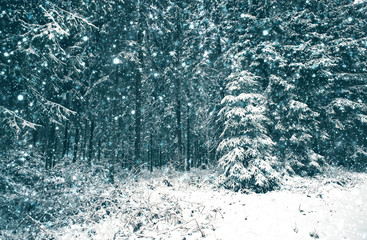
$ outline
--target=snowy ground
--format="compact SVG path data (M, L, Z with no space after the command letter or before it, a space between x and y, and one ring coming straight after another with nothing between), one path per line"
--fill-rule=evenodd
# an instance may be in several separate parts
M329 171L325 176L311 179L297 177L286 180L281 190L263 194L243 194L217 188L214 181L216 175L213 171L205 170L200 170L189 173L181 173L177 178L177 173L171 173L167 170L157 172L152 176L146 172L138 181L132 180L105 190L105 203L102 207L96 206L96 212L83 216L87 219L83 224L73 223L67 227L49 232L57 239L166 239L226 239L230 240L243 239L310 239L314 238L325 239L367 239L367 175L358 173L347 173L340 170Z

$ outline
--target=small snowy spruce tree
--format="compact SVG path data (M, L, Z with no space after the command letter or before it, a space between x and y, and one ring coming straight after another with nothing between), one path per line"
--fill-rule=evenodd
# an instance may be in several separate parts
M266 99L261 93L261 78L247 71L233 72L227 79L226 91L226 95L222 101L222 108L219 114L220 120L223 124L223 131L221 135L222 140L217 149L220 156L219 163L223 170L222 180L225 187L232 189L236 191L249 188L257 192L265 192L274 189L279 183L279 179L278 174L274 167L277 163L277 159L273 154L273 148L275 144L268 135L267 125L269 124L269 119L265 116L266 110Z

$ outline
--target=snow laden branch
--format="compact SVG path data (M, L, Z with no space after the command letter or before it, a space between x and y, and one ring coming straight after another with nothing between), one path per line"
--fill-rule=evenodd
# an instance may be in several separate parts
M138 55L137 52L129 51L122 51L118 53L117 56L118 59L125 59L126 61L130 61L135 63L139 63ZM129 42L129 46L134 46L136 45L134 41L127 41Z
M43 12L47 22L45 24L41 24L29 23L25 21L20 19L21 24L24 29L28 29L28 31L20 36L23 37L30 37L29 45L27 49L19 49L29 53L34 54L38 56L37 50L31 45L36 39L52 41L56 45L58 50L64 53L66 52L60 45L58 41L64 37L69 37L72 29L76 28L82 31L84 31L88 28L100 29L84 17L76 13L71 12L63 9L53 4L48 10L44 6L40 5L41 12ZM59 60L50 52L50 57L59 63Z
M1 115L2 115L3 121L7 122L9 126L13 129L15 129L15 131L17 134L23 129L27 127L35 130L36 128L42 126L24 119L20 116L14 111L8 109L2 106L0 106L0 111Z
M79 15L80 14L70 12L58 7L56 7L60 12L65 13L68 17L69 21L74 21L74 23L84 23L84 25L88 25L90 27L94 28L98 30L99 28L95 25L89 21L84 17ZM58 13L57 11L56 13Z
M58 124L61 125L60 121L64 120L68 120L69 115L75 115L77 112L70 109L58 103L49 100L44 97L37 92L33 91L35 96L36 96L44 112L48 113L48 114L52 120L53 121Z
M104 76L96 81L95 83L91 84L92 85L88 87L84 95L82 96L85 97L91 93L97 86L109 80L110 80L110 75L105 75L107 76Z

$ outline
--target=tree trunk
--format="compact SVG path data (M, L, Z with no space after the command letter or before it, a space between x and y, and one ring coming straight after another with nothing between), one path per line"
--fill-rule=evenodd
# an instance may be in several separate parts
M86 157L87 139L87 129L88 123L86 119L85 122L85 126L83 140L82 155L84 161Z
M140 147L141 143L141 73L138 73L136 78L135 89L135 93L136 97L135 104L136 108L135 109L135 133L134 152L135 164L139 165L140 163L141 165L141 151Z
M182 148L183 150L182 143L182 130L181 113L181 102L178 96L177 95L176 104L176 121L177 119L176 126L177 146L179 158L180 161L182 158L182 152L183 154ZM177 91L179 94L180 90L180 87L178 87ZM179 85L179 81L177 81L178 86Z
M196 150L197 154L197 167L200 167L201 166L202 154L201 147L199 145L200 143L198 138L200 137L197 137L196 142L196 146L197 152Z
M109 169L109 175L108 173L109 178L108 176L109 183L113 184L114 182L114 164L112 164L114 163L110 164Z
M143 55L142 45L143 43L143 31L142 27L143 21L142 5L140 2L139 11L139 30L137 39L138 43L138 57L139 61L138 65L136 69L135 90L135 131L134 154L135 165L140 165L142 161L141 160L141 116L142 98L141 94L142 82L143 60L144 62Z
M101 158L101 139L99 139L98 144L98 158L97 156L98 160L98 164L100 162Z
M33 142L33 146L36 146L37 145L38 135L38 129L34 130L33 131L32 138Z
M95 123L93 119L91 122L90 134L89 143L89 145L88 164L91 165L93 153L93 134L95 126Z
M198 144L197 139L198 138L195 134L194 136L194 140L193 155L193 160L191 166L193 167L197 167L198 152L197 145Z
M51 168L55 167L56 161L57 148L57 144L58 140L57 138L57 134L56 133L54 137L53 150L51 165Z
M185 166L186 171L190 171L190 162L191 164L190 155L190 139L191 141L190 136L190 110L188 105L187 123L187 129L186 127L187 133L186 132L187 136L187 145L186 150L187 150Z
M51 169L53 164L54 163L52 163L55 152L54 146L55 140L55 123L52 122L50 125L50 130L48 135L47 146L46 153L47 151L46 157L46 161L45 168L47 169Z
M159 166L161 169L163 165L162 152L162 148L160 144L159 145Z
M128 157L127 157L125 152L122 151L121 154L122 161L121 162L121 167L124 171L124 169L128 169Z
M78 147L80 135L79 133L79 129L77 126L75 134L75 141L74 150L73 159L73 163L75 163L77 158Z
M153 172L153 138L151 133L150 135L150 141L149 152L150 168L150 172Z
M62 157L66 157L64 156L67 155L68 149L68 142L69 144L68 137L68 131L69 121L66 121L65 125L64 138L63 146Z
M179 43L178 45L175 49L176 55L175 70L176 68L176 76L174 76L175 80L175 88L176 102L175 106L176 120L176 128L177 146L176 150L177 150L178 163L179 165L183 164L183 155L182 132L182 119L181 121L182 116L181 95L181 82L180 77L179 77L181 73L179 71L180 67L181 47ZM176 9L176 38L175 40L179 41L182 35L181 22L180 8L177 4Z

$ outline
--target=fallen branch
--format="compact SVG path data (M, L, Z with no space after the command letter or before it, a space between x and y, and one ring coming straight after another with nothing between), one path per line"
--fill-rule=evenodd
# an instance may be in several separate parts
M39 224L36 220L31 217L32 216L27 215L28 218L32 221L42 230L48 234L50 233L45 229L45 227L43 225Z
M198 228L201 233L201 236L204 237L205 237L205 235L203 231L201 229L196 219L194 219Z
M216 214L215 215L215 219L216 217L218 212L221 216L223 220L224 218L224 217L219 208L218 208L214 209L214 210Z
M23 218L15 229L16 231L22 223L28 218L29 219L33 222L43 231L48 235L51 235L42 224L38 223L35 219L28 215Z

